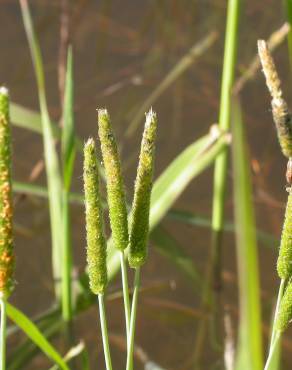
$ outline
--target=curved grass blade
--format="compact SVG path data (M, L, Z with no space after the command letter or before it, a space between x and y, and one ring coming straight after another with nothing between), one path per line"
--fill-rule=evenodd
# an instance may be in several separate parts
M59 365L61 369L65 370L69 370L69 368L61 356L54 347L50 344L37 327L30 319L19 310L11 304L7 303L7 314L10 319L23 330L24 333L52 360Z
M254 211L252 201L252 191L249 164L250 163L247 151L245 135L239 103L235 101L234 105L233 125L232 129L233 135L232 151L233 159L234 187L235 220L236 230L237 264L238 268L239 282L240 317L239 334L239 339L236 370L244 369L263 370L261 326L260 289L255 222Z
M189 146L178 156L172 162L154 183L151 201L150 224L153 228L160 221L174 202L181 194L192 179L198 175L210 165L221 151L226 148L228 137L223 134L213 135L212 132Z

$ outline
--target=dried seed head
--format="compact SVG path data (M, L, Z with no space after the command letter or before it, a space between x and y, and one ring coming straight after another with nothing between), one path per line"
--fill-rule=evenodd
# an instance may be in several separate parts
M99 182L97 166L97 158L95 144L93 139L89 139L84 147L84 184L85 198L86 220L87 242L87 258L90 288L94 294L101 294L105 291L107 284L106 250L106 242L103 229L103 221L99 190Z
M278 260L277 263L277 270L280 278L285 279L290 277L292 273L292 193L290 189L290 191L286 207L285 216L281 238L281 240Z
M280 304L279 310L276 321L276 329L281 332L283 332L287 327L289 323L292 319L292 282L290 281L287 286Z
M14 279L13 277L15 260L14 262L13 244L12 221L12 198L11 175L11 140L9 116L9 98L8 91L5 87L1 87L0 90L0 295L3 296L8 297L13 289L14 285Z
M258 48L259 54L263 69L264 74L266 79L266 83L271 95L272 99L271 105L272 105L273 118L276 126L279 142L283 153L287 158L292 157L292 121L290 113L286 102L282 97L281 83L273 60L266 43L264 40L258 40Z
M130 244L129 259L129 263L131 267L136 268L144 264L147 256L147 246L149 230L149 215L151 195L154 164L155 144L157 125L157 119L156 114L151 110L146 115L146 121L142 141L135 185L134 197L131 216Z
M124 250L128 245L128 223L123 180L121 170L120 160L116 142L113 134L109 115L106 109L100 109L98 112L98 132L101 144L101 151L105 170L107 185L107 193L110 221L113 240L116 247L120 250Z

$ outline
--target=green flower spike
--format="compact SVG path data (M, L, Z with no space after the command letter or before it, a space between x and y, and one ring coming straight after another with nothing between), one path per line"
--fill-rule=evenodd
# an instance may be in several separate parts
M101 144L101 151L105 170L107 185L107 193L109 212L110 221L113 239L115 246L120 250L126 249L128 245L128 223L123 180L121 170L120 160L116 142L113 134L109 115L106 109L98 109L98 132Z
M272 99L271 103L272 107L273 118L276 126L278 138L283 154L288 158L292 157L292 122L291 115L288 109L287 103L285 101L282 96L281 83L276 70L275 65L266 43L264 40L258 40L258 50L266 80L266 83L271 95Z
M287 327L289 323L292 319L292 282L291 279L285 290L285 292L280 304L278 315L277 314L276 328L278 331L283 332Z
M14 285L14 277L13 279L14 269L13 237L12 228L12 215L13 211L12 206L11 166L11 140L9 116L9 98L8 91L5 87L1 87L0 90L0 295L7 298L13 289Z
M279 275L281 279L286 279L290 277L292 273L292 194L291 190L290 190L286 207L284 224L283 227L280 246L279 255L277 263L277 270Z
M156 114L151 110L146 115L146 121L141 146L139 162L137 172L131 218L130 244L129 259L129 263L131 267L136 268L144 264L147 256L147 246L149 230L149 215L151 195L154 164L155 144L157 125L157 119Z
M85 197L86 219L87 243L87 258L90 287L91 291L95 294L103 294L106 288L107 284L106 250L106 242L103 229L102 211L99 192L99 182L96 150L94 141L91 137L84 146L84 185Z

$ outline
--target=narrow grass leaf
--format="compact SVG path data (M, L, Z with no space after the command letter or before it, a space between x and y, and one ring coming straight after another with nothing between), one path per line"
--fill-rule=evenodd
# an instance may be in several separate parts
M48 190L46 187L39 185L24 182L14 181L13 182L13 192L16 193L22 193L32 195L43 198L48 198ZM69 198L70 202L78 204L83 206L84 204L84 196L80 193L70 192L69 194Z
M30 319L15 307L7 302L7 313L8 317L20 327L23 331L42 351L52 360L59 365L61 369L65 370L69 370L69 368L56 349L50 344L37 327Z
M62 201L62 225L63 229L62 234L63 237L62 242L63 257L62 272L62 314L65 321L70 321L72 318L72 286L71 282L72 262L72 251L71 230L70 215L69 194L72 178L76 151L75 146L74 118L73 105L74 97L73 74L73 62L72 49L70 46L68 50L65 89L63 116L62 145L63 182Z
M194 226L207 228L211 228L212 223L211 219L205 216L191 213L189 212L177 209L172 209L167 213L166 217L167 219L176 221ZM279 241L276 237L271 234L261 230L257 229L257 235L258 241L262 242L265 246L273 249L278 252L278 245ZM231 232L235 231L235 224L229 221L226 221L224 225L224 231Z
M62 142L62 151L63 173L64 184L66 191L69 191L71 183L75 156L75 142L74 119L73 105L74 103L74 88L73 83L74 79L73 74L73 61L72 48L70 47L68 51L67 62L66 80L65 93L64 106L63 119Z
M261 326L260 289L256 235L256 229L253 205L252 202L252 191L249 164L250 163L247 151L244 131L239 103L237 101L234 105L233 135L232 152L233 156L234 190L235 217L236 233L237 260L239 283L240 319L239 339L236 370L243 369L263 370Z
M23 20L26 33L30 49L36 76L42 121L43 136L44 144L44 152L48 187L52 242L52 262L53 274L55 282L55 292L58 297L60 290L57 282L61 280L62 260L62 229L60 226L62 222L61 205L61 193L62 195L61 177L56 149L55 148L54 135L53 130L49 116L47 105L45 87L45 80L42 57L38 41L35 34L27 0L20 0Z

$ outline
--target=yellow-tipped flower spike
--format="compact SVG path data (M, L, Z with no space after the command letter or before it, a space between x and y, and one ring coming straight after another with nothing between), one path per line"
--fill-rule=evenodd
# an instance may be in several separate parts
M290 281L287 286L280 304L279 310L276 321L276 329L281 332L283 332L287 327L289 323L292 319L292 281Z
M12 198L11 175L11 140L9 116L9 98L8 91L5 87L1 87L0 90L0 295L7 298L13 289L14 285L14 277L13 279L15 261L14 260L13 244L12 221Z
M290 191L286 207L285 216L281 238L281 240L278 260L277 263L277 270L280 278L285 279L289 278L292 274L292 193L290 189Z
M272 57L270 53L267 45L264 40L258 40L258 48L259 54L263 69L264 74L266 78L266 83L271 95L272 99L271 103L272 107L273 118L276 126L278 138L283 154L288 158L292 157L292 119L287 104L283 98L282 95L281 83Z
M87 242L87 258L90 287L91 291L95 294L103 294L106 288L108 279L107 278L106 253L106 242L104 234L102 212L99 190L99 182L97 160L97 155L94 140L90 138L86 143L84 147L84 184L85 198L86 220Z
M107 186L107 193L110 221L113 240L116 247L120 250L124 250L128 245L128 223L123 180L121 170L120 160L116 142L113 134L109 115L106 109L98 109L98 132L101 144L101 151L105 170Z
M131 267L136 268L144 264L147 256L147 246L149 230L149 215L151 195L154 164L155 143L157 128L157 115L151 110L146 115L146 121L142 141L135 185L134 197L131 216L130 244L129 259L129 263Z

